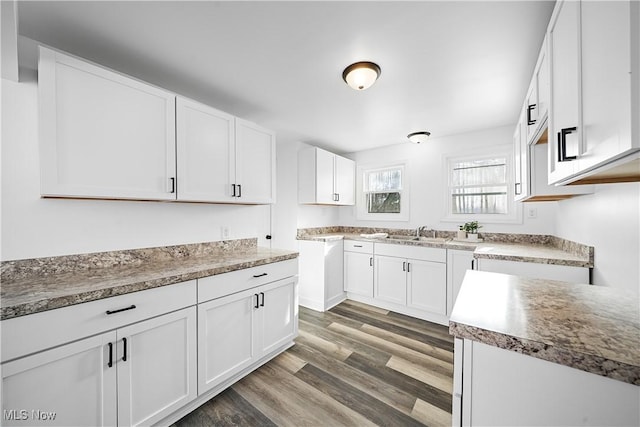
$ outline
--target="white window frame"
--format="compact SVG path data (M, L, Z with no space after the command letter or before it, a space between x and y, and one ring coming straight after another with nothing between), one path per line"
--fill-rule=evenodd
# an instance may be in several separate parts
M357 169L356 188L356 218L359 220L384 221L409 221L410 198L409 183L409 174L406 162L397 162L390 164L376 164L358 165ZM367 173L382 170L400 168L402 176L402 185L401 194L400 213L368 213L367 206L366 194L364 190L364 178Z
M454 222L461 225L470 221L477 221L481 224L523 224L522 203L515 203L514 184L514 164L513 149L512 145L500 145L472 151L467 150L465 155L458 155L450 153L443 156L443 167L444 197L443 201L444 211L441 221L446 222ZM466 161L487 158L497 157L498 156L506 158L507 190L507 214L456 214L452 213L451 195L451 171L453 162Z

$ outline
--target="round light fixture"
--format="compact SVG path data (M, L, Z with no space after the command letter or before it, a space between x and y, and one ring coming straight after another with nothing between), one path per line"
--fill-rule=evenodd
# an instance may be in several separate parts
M419 132L414 132L407 135L407 137L409 141L417 144L422 143L427 141L430 135L430 132L426 131L417 131Z
M342 76L345 82L351 87L356 90L364 90L373 85L381 73L380 67L376 64L372 62L368 62L359 62L349 65L343 72Z

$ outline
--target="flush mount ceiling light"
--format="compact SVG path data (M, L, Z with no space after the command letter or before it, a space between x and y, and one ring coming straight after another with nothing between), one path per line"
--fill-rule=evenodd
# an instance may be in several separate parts
M417 132L414 132L407 135L407 137L409 141L417 144L422 143L427 141L429 136L430 136L430 132L426 131L421 131Z
M359 62L349 65L343 72L342 76L345 82L351 87L356 90L364 90L373 85L381 73L380 67L376 64L372 62L368 62Z

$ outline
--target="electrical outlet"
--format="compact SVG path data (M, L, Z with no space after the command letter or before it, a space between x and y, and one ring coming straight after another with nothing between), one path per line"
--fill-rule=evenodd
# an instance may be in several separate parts
M230 230L228 226L221 226L221 238L224 240L226 240L230 238Z
M537 216L537 209L533 207L528 207L527 210L527 217L530 218L536 218Z

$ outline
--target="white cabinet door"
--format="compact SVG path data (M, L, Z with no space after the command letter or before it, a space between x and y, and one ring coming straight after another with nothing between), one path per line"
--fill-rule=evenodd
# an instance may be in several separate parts
M252 363L257 355L256 340L253 324L254 313L258 304L258 296L254 290L249 290L207 302L198 305L198 394L202 394L239 372Z
M344 251L344 290L348 292L357 294L369 297L373 297L373 256L370 254Z
M525 115L523 124L526 131L524 137L526 143L532 143L534 137L536 137L546 122L548 110L549 96L549 76L547 54L546 37L542 45L527 95L525 105Z
M38 72L41 178L41 194L47 196L163 200L175 200L175 98L174 94L64 54L41 47Z
M117 331L118 360L117 364L118 386L118 425L125 426L150 425L160 420L197 397L196 360L196 307L191 307L122 328Z
M177 97L176 102L177 134L176 144L177 160L177 199L185 201L218 202L234 202L231 191L231 175L235 158L235 136L234 117L228 114L210 107L182 97Z
M514 160L515 184L514 192L516 201L526 199L529 193L528 176L528 148L525 135L527 126L525 122L526 118L522 113L516 127L513 138L514 152Z
M116 332L109 332L9 362L2 365L2 405L4 426L24 425L35 426L117 426L117 418L115 346ZM110 354L112 363L109 367Z
M236 186L236 199L238 203L269 204L275 202L275 136L273 132L248 121L237 118L235 130L236 138L235 182Z
M580 65L579 58L580 46L579 33L580 3L576 1L565 1L558 3L550 24L548 37L550 57L551 92L549 138L549 183L556 183L573 174L578 169L576 160L581 143L582 131L580 121Z
M409 259L407 261L407 287L408 299L407 306L417 308L432 313L446 315L447 301L446 264L434 262Z
M407 301L406 282L406 271L407 259L376 255L374 264L375 268L374 283L375 298L385 301L399 304L406 305Z
M473 256L473 251L453 250L447 250L447 314L451 315L456 300L462 283L467 270L474 269L475 263Z
M270 353L293 340L297 334L297 307L295 295L296 287L296 278L288 278L259 287L259 308L256 312L256 316L254 320L256 335L259 341L258 350L258 358Z
M335 155L335 192L337 195L337 204L342 205L355 205L355 162L349 159Z
M315 149L315 156L316 184L316 203L329 204L335 204L335 190L334 181L335 173L334 169L335 165L335 155L327 151L317 148ZM303 165L302 167L307 167Z
M632 7L630 1L601 2L584 0L581 4L582 87L583 149L579 158L579 170L583 171L604 163L626 153L640 149L639 137L632 139L631 131L632 79L634 74L631 62L631 26Z

